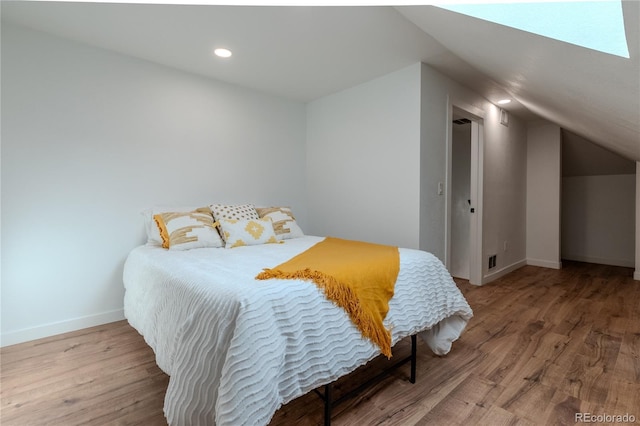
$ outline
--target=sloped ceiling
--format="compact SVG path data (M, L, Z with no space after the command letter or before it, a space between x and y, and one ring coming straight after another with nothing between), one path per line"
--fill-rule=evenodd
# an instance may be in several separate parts
M556 123L580 136L593 141L631 160L640 161L640 56L639 45L640 1L624 1L623 9L630 59L623 58L591 50L430 6L423 6L398 8L400 13L432 36L454 54L500 85L529 110L540 117Z
M133 4L34 2L2 2L2 19L50 33L257 90L305 102L333 93L426 59L449 53L445 48L390 7L274 7L202 6ZM220 45L231 49L234 54L229 60L213 57L212 50Z
M635 173L636 165L634 161L628 160L605 149L567 130L563 130L562 135L562 176L597 176L608 175L631 174Z
M516 99L506 109L526 120L544 118L632 160L640 161L640 86L639 45L640 1L624 2L624 15L631 59L618 58L450 12L432 6L390 7L289 7L189 6L103 3L23 2L2 1L2 23L14 23L74 40L264 92L305 102L345 89L417 62L426 62L494 102L507 95ZM229 61L213 57L210 51L219 46L231 48L235 54Z

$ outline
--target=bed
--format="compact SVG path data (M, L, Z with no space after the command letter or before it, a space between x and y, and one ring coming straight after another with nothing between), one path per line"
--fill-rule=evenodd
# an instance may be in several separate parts
M259 281L254 278L263 269L282 263L322 241L322 237L304 236L279 243L232 248L203 248L181 251L168 250L149 244L135 248L128 256L124 270L125 299L124 306L126 319L144 338L155 354L157 364L170 378L165 400L164 411L169 425L266 425L280 406L312 390L332 382L378 356L381 350L362 336L343 310L326 299L316 286L306 281L286 279ZM462 332L472 315L472 311L445 268L435 256L423 251L399 248L400 268L384 325L391 330L392 344L417 333L437 355L445 355Z

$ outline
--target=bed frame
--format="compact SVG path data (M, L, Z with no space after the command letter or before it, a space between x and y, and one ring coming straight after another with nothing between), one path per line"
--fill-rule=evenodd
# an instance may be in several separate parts
M392 365L380 373L360 385L354 389L347 392L340 397L335 399L332 396L332 390L333 382L324 386L324 393L316 389L314 391L324 402L324 426L331 426L331 414L333 407L355 396L371 385L379 382L394 370L408 362L411 361L410 380L412 384L416 382L416 361L417 355L416 334L411 335L411 354Z

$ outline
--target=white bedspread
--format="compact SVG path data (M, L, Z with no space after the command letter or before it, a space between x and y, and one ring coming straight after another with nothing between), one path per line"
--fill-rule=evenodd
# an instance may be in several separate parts
M379 354L379 348L363 338L342 309L328 301L313 283L293 280L258 281L253 278L265 267L275 267L323 239L308 236L283 243L227 249L197 249L186 251L172 251L150 246L140 246L130 253L124 268L125 315L131 325L139 331L154 351L158 366L170 376L164 409L169 425L266 425L279 407L319 386L329 383L350 372ZM385 323L392 331L393 343L418 331L436 354L446 354L472 315L472 311L441 262L431 254L419 250L400 249L401 267Z

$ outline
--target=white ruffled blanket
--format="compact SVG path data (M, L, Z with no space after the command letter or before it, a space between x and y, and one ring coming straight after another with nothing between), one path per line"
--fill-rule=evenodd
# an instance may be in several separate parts
M329 383L354 370L379 354L379 348L364 339L343 310L327 300L313 283L293 280L274 280L260 281L253 279L263 268L278 265L322 240L318 237L306 236L283 243L225 249L220 248L173 251L151 246L141 246L132 251L126 261L124 272L125 298L124 303L125 315L131 325L139 331L154 351L158 366L170 376L164 409L169 425L266 425L280 406L322 385ZM419 250L399 249L401 263L394 296L390 301L385 326L391 329L393 344L405 337L418 332L436 354L446 354L472 315L472 311L441 262L431 254Z

